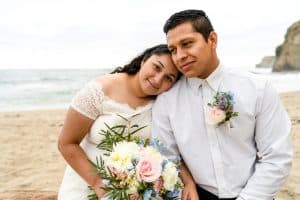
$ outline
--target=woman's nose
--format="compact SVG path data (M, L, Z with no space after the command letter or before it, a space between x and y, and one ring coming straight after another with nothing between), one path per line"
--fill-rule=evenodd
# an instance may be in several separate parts
M153 78L154 82L154 86L157 88L160 88L161 85L163 80L163 74L156 74Z

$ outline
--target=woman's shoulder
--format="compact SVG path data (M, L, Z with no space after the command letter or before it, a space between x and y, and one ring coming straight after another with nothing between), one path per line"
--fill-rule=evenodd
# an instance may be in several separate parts
M118 84L115 84L119 81L117 80L121 77L120 76L119 74L107 74L103 75L96 77L93 81L94 84L103 91L103 93L107 94Z

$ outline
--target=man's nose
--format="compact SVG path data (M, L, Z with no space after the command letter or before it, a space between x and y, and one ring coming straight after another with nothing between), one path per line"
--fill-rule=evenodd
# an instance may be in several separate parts
M179 48L177 50L176 59L179 61L184 60L187 56L186 52L183 50Z

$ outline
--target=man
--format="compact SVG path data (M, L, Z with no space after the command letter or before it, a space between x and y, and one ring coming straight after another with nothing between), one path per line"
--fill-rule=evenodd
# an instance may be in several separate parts
M196 184L200 200L226 199L250 200L270 200L274 198L276 193L287 177L291 166L292 156L292 146L290 138L291 122L276 92L267 81L255 79L249 75L239 74L225 69L220 63L216 52L217 42L217 36L210 21L204 12L200 10L186 10L174 14L165 23L164 30L166 34L168 46L172 54L172 59L179 70L185 75L168 91L158 97L153 108L153 124L152 128L153 136L158 138L167 145L168 155L173 156L180 155L191 173ZM185 175L182 179L185 183ZM190 199L197 199L191 196Z

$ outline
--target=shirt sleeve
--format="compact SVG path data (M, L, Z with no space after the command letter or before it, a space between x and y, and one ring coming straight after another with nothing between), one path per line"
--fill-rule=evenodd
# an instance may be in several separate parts
M91 81L83 88L79 91L77 93L72 100L71 105L72 108L83 115L91 119L95 120L102 112L102 104L104 96L101 85L100 85L95 81Z
M267 82L260 98L258 101L258 109L256 118L255 139L258 152L257 155L258 159L255 165L254 173L248 181L245 187L241 192L238 199L272 200L281 186L287 178L291 167L292 159L292 144L290 135L291 129L291 123L287 113L282 104L278 95L273 87Z
M167 104L167 102L164 96L160 95L156 100L153 106L152 111L152 127L151 125L152 133L152 138L155 138L162 142L166 148L166 151L163 153L170 159L178 159L179 157L179 153L178 148L175 137L174 136L170 122L169 117L168 109L166 108Z

